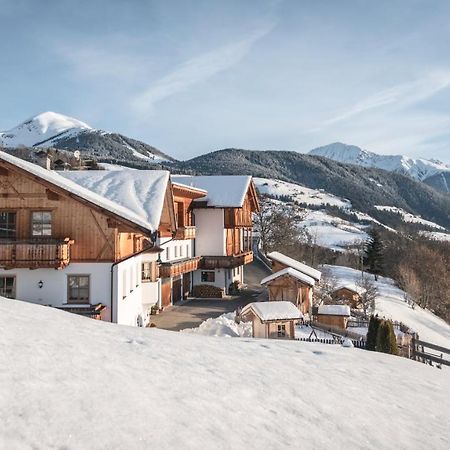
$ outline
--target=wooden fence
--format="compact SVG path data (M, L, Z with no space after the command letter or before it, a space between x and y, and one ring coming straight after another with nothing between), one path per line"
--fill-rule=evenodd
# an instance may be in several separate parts
M296 340L304 342L312 342L326 344L342 344L344 340L340 339L335 339L313 338L296 338ZM366 341L362 340L354 340L350 339L354 347L359 348L365 349L366 343Z
M447 359L444 359L444 354L450 355L450 349L414 338L412 340L412 359L428 364L433 365L433 361L440 369L442 365L450 366L450 356L447 356ZM431 354L430 350L435 352Z

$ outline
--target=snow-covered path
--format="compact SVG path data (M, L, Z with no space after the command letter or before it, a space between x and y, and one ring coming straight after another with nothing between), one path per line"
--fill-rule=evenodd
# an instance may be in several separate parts
M450 387L449 373L401 358L332 345L239 338L232 339L216 338L152 329L139 329L95 321L48 308L12 300L0 299L0 449L167 449L171 448L258 449L281 448L334 449L447 449L450 445L450 405L446 401Z

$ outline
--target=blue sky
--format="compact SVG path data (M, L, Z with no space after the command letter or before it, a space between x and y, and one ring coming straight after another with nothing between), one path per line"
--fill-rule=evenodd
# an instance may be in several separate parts
M0 0L0 129L6 130L38 112L50 110L78 118L96 128L119 132L144 141L178 158L188 158L220 148L285 149L303 152L320 145L340 141L385 154L397 153L440 159L450 164L450 2L427 0L364 1L360 0L240 0L152 1Z

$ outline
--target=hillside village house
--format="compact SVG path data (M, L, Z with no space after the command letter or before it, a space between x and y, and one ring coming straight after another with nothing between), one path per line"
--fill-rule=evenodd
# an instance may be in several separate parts
M290 267L287 267L265 278L261 281L261 285L267 286L269 301L289 301L296 305L303 314L308 314L311 312L312 304L312 291L316 281L313 278Z
M279 252L271 252L266 256L271 262L273 274L262 280L260 284L267 285L270 301L277 301L288 300L295 304L303 314L311 314L313 301L313 291L315 284L319 282L321 278L321 272L305 264L295 260Z
M243 308L239 316L242 321L252 321L252 336L255 338L290 339L295 339L295 322L302 318L302 314L292 302L286 301L280 301L276 302L254 302L247 305Z
M192 207L197 232L195 244L197 255L201 255L201 261L198 270L194 272L194 285L197 286L196 296L219 297L228 292L233 283L242 283L244 279L244 266L253 261L252 242L252 213L258 210L259 205L255 186L250 176L172 176L174 186L185 186L202 190L208 192L205 197L193 199Z
M347 304L352 308L356 308L360 305L361 297L366 291L365 289L353 283L349 283L347 284L338 285L332 294L335 298L345 302Z
M194 227L193 204L198 200L207 198L207 191L188 185L172 184L168 171L142 170L53 172L0 151L0 295L52 306L92 316L101 315L101 319L129 325L147 325L152 305L165 307L186 296L196 282L203 283L203 271L211 271L211 263L199 250L214 256L216 240L211 235L218 232L218 241L222 242L227 231L225 218L220 226L201 226L203 246L199 249L195 243L200 234ZM251 260L253 256L239 245L230 256L232 262L220 262L214 269L228 265L234 269ZM241 206L227 206L237 217L248 196L246 191ZM223 280L219 276L215 284L225 287L230 278ZM253 192L253 181L248 177L247 190ZM208 200L204 200L200 207L209 210ZM250 206L250 211L258 207L256 198ZM238 225L241 234L243 225Z

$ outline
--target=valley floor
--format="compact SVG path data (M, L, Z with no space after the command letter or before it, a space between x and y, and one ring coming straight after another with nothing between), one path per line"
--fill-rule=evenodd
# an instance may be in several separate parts
M450 447L450 405L446 400L450 387L449 373L402 358L333 345L241 338L232 339L210 338L193 334L127 327L91 320L46 307L0 298L0 356L0 449L73 449L224 448L407 449L445 449Z

